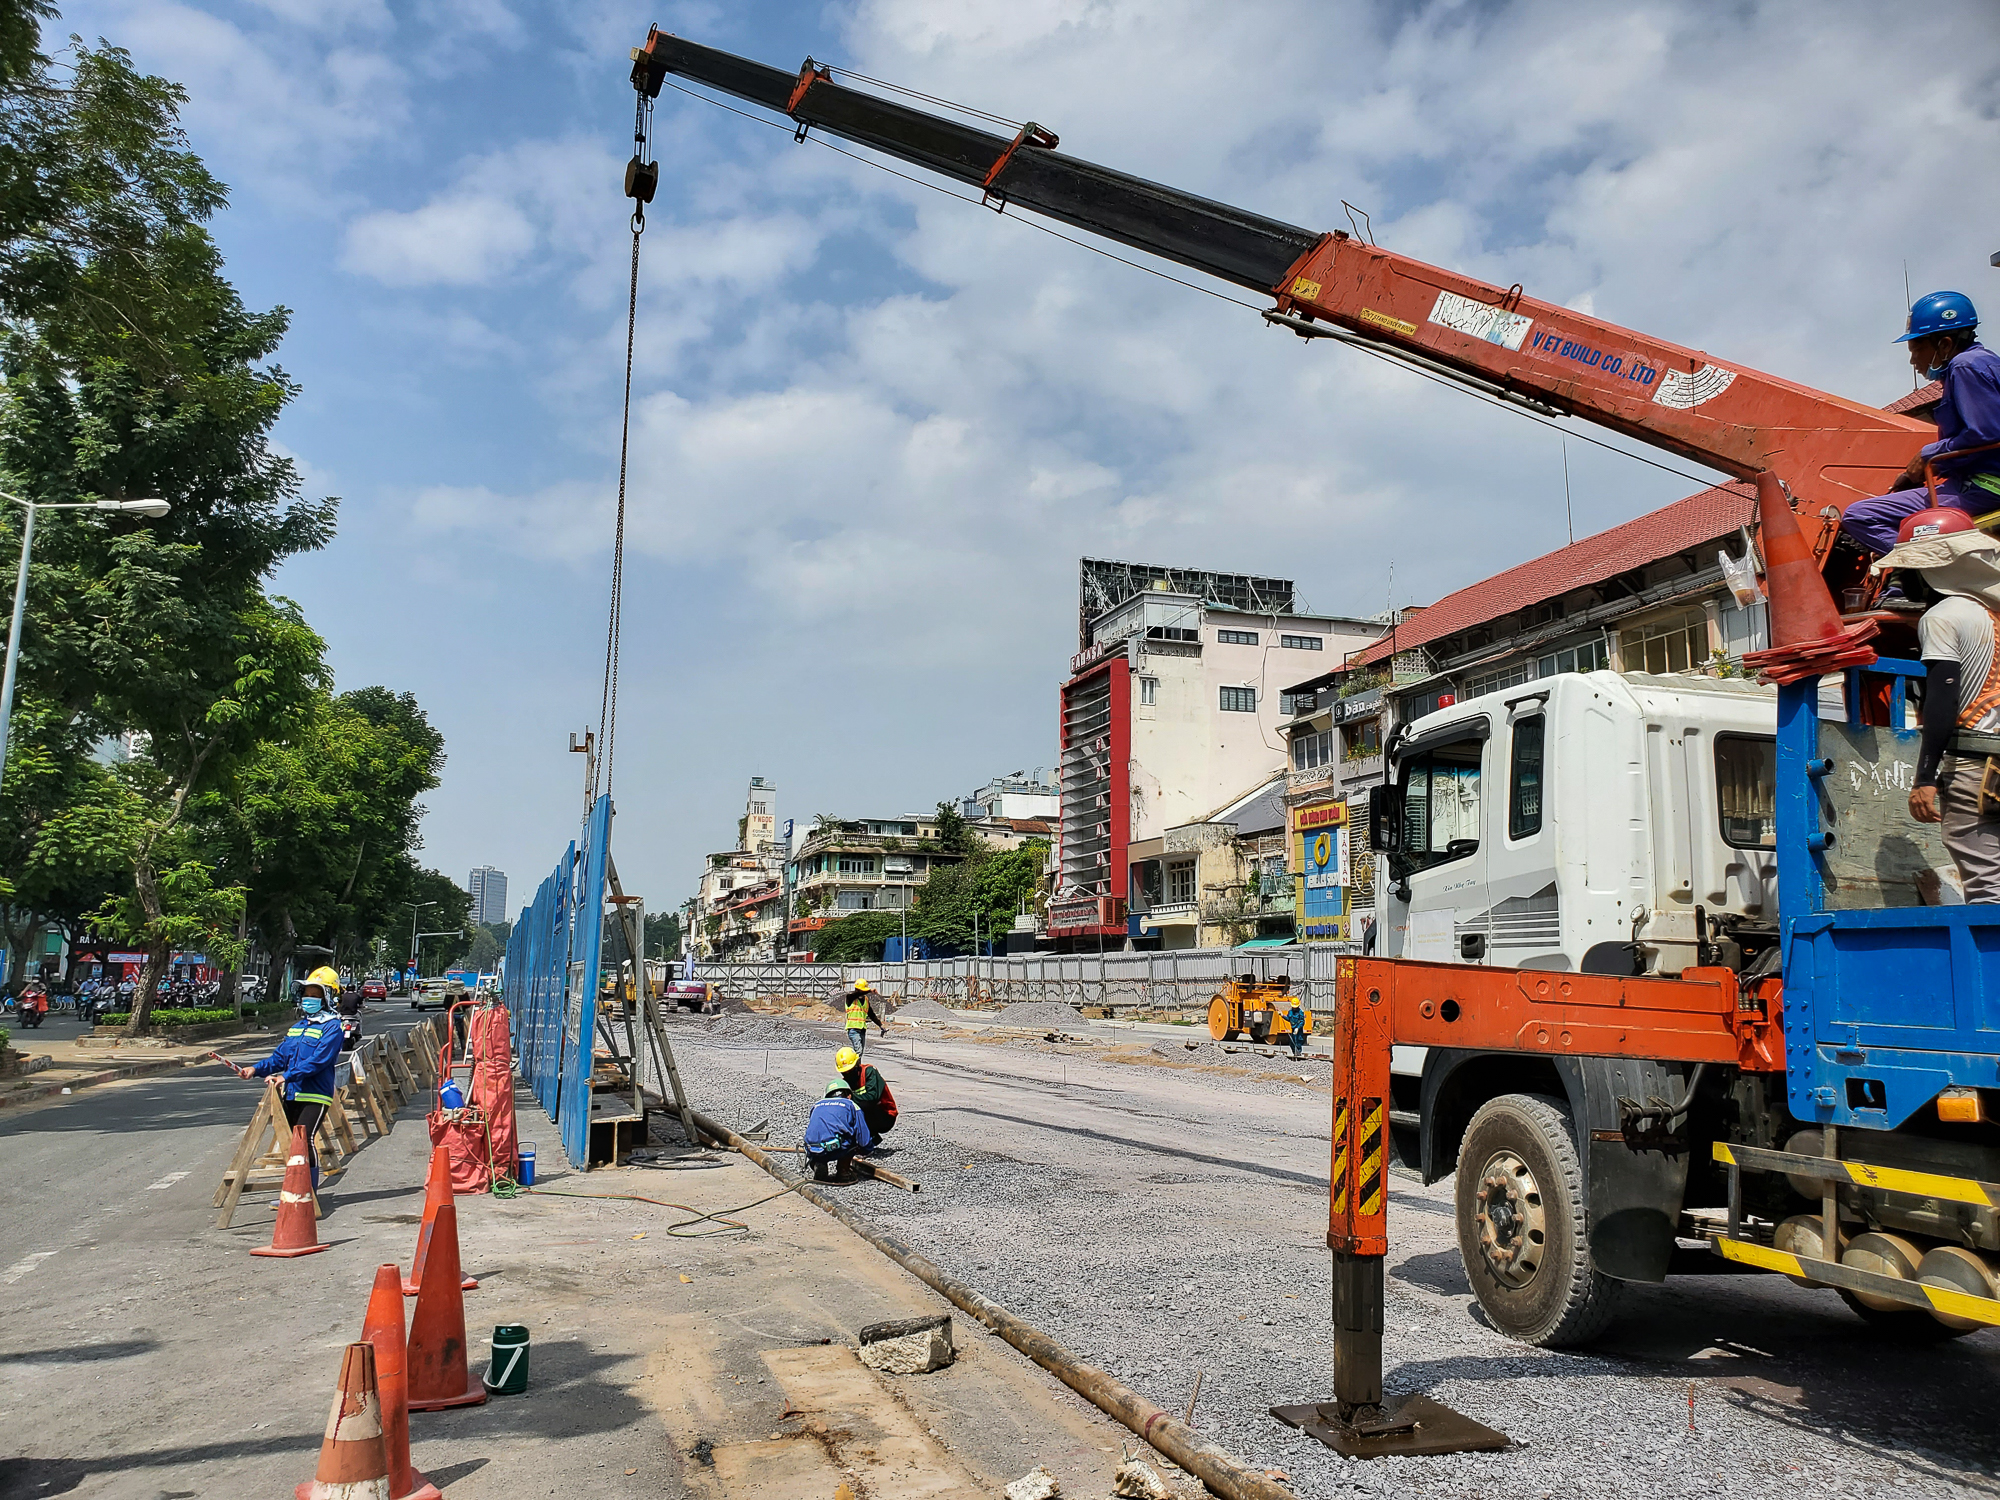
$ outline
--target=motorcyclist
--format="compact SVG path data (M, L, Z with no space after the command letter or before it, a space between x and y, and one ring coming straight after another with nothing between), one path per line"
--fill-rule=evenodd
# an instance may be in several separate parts
M29 980L24 986L16 1005L22 1024L30 1028L38 1028L46 1017L49 1007L48 995L40 980Z

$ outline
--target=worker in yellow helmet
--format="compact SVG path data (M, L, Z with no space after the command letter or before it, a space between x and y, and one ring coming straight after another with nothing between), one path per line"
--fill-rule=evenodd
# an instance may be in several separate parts
M872 1019L876 1025L880 1034L887 1034L882 1014L876 1003L877 995L867 980L858 980L846 996L846 1026L849 1042L857 1056L865 1049L866 1027Z
M332 1007L340 992L339 976L332 968L322 965L297 986L302 1016L268 1058L247 1067L235 1067L240 1078L275 1076L283 1085L283 1103L288 1125L305 1127L313 1184L316 1190L321 1173L313 1140L323 1115L331 1105L343 1038L342 1026Z
M880 1069L865 1063L854 1048L839 1049L836 1058L836 1071L850 1087L852 1100L862 1112L872 1133L879 1139L894 1126L898 1113L897 1104Z

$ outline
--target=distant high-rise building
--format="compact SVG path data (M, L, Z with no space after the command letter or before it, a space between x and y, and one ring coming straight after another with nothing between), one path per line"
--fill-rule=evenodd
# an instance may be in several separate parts
M510 920L507 905L507 875L494 867L477 867L470 873L467 888L472 897L471 920L481 924L492 924Z

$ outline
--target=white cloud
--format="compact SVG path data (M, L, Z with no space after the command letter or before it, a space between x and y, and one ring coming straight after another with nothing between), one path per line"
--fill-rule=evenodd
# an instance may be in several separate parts
M472 196L440 198L409 212L381 211L361 216L349 226L342 265L392 286L487 284L512 270L534 246L537 232L518 208L507 202Z

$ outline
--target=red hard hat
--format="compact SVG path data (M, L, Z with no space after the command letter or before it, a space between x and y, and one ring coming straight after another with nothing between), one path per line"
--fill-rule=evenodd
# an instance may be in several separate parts
M1918 511L1906 517L1899 527L1897 538L1898 545L1939 535L1973 531L1975 527L1973 520L1967 511L1953 507L1935 507Z

